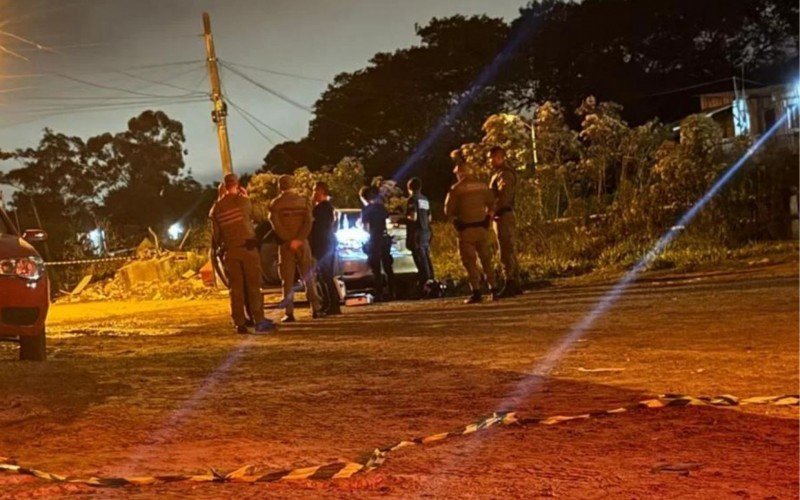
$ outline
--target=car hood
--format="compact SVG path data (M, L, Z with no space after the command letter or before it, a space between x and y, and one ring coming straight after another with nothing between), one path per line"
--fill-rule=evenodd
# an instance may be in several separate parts
M4 234L0 234L0 259L16 257L38 256L38 254L34 247L24 240L16 235Z

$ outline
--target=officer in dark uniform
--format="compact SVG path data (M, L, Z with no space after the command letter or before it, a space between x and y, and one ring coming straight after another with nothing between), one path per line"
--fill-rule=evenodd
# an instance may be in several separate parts
M494 299L496 286L492 258L489 227L494 203L493 194L486 184L472 177L472 169L466 162L461 150L454 150L450 155L455 164L454 172L458 180L451 188L445 200L445 215L452 218L457 231L459 253L463 264L467 272L472 295L464 302L469 304L482 302L481 284L484 276ZM479 259L483 271L478 266Z
M433 267L430 257L430 248L431 236L430 221L431 217L429 200L421 192L421 181L417 176L408 181L407 186L409 196L406 207L406 246L411 252L418 271L418 281L420 289L424 289L426 283L434 279Z
M235 174L227 174L224 179L220 197L211 209L209 216L212 222L214 240L223 246L224 254L224 265L230 288L231 316L238 333L247 333L245 310L246 305L251 314L257 333L266 332L272 328L272 323L264 319L263 306L263 297L260 290L261 280L261 268L257 242L251 218L251 204L245 193L240 187L238 179Z
M376 187L371 186L362 188L359 193L360 197L365 205L361 215L362 224L369 235L369 240L366 247L368 262L373 274L375 295L375 300L379 302L387 300L384 293L383 272L387 277L389 293L388 299L393 299L395 292L395 282L393 268L393 258L391 254L391 239L387 233L386 222L388 214L378 190Z
M326 289L329 300L328 308L325 312L329 315L341 314L339 293L334 280L334 265L336 253L336 247L335 230L336 224L334 208L330 200L329 189L326 183L318 181L314 187L313 196L314 207L312 212L313 220L309 241L311 248L312 255L315 259L321 282Z
M490 161L494 174L490 182L490 187L494 193L495 199L494 216L493 221L502 265L505 279L505 284L498 296L502 298L511 297L522 293L519 283L518 268L515 245L516 223L514 209L517 184L517 174L505 161L505 150L499 146L495 146L490 151Z

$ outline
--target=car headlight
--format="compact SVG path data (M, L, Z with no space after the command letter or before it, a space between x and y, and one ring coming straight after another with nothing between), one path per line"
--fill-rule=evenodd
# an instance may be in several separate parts
M44 263L42 259L34 256L27 257L13 258L0 260L0 276L10 276L17 277L33 281L40 279L45 274Z

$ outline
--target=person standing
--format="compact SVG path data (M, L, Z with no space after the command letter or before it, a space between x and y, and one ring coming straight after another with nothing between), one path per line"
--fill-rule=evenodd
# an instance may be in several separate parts
M336 253L335 224L336 226L334 208L330 200L329 189L327 183L319 181L315 184L312 199L315 205L312 212L313 220L312 227L309 241L312 255L315 259L320 278L328 293L329 303L326 313L331 316L341 314L340 301L338 290L334 281L334 265Z
M471 169L460 150L454 150L450 156L455 164L454 173L458 180L450 189L445 200L445 215L452 218L457 231L459 253L463 264L467 272L471 291L471 296L463 302L467 304L478 303L482 301L481 283L484 276L494 298L495 296L495 278L492 260L489 229L494 200L491 190L483 183L472 178ZM477 267L479 259L483 272Z
M256 332L262 333L272 329L272 323L264 319L263 306L263 297L260 290L261 274L260 256L251 217L252 211L251 204L244 191L240 187L238 179L234 173L225 176L220 189L220 196L213 206L209 214L211 220L214 240L224 248L223 264L229 281L230 290L231 316L237 332L243 334L247 333L245 307L249 311L255 324Z
M501 298L512 297L522 293L519 283L518 266L515 248L516 224L514 209L517 184L517 173L506 164L506 152L501 146L494 146L489 153L491 166L494 172L490 182L490 186L495 198L494 213L493 221L505 280L504 287L497 296Z
M386 221L388 214L378 190L376 187L371 186L362 188L359 193L360 197L365 205L361 215L362 224L369 235L366 251L369 265L373 273L375 296L375 300L379 302L388 299L384 294L383 272L387 278L389 301L394 297L395 289L395 282L393 268L393 259L391 255L391 237L387 234Z
M422 182L417 176L408 181L407 188L409 196L406 206L406 246L411 252L418 271L418 283L420 290L424 289L427 282L434 279L433 268L430 256L430 248L431 234L430 223L431 217L429 200L421 193Z
M312 225L312 212L310 200L294 191L294 178L289 175L283 175L278 178L279 195L270 202L269 209L269 218L279 242L279 269L283 290L283 304L286 313L281 322L295 322L293 291L296 279L295 273L298 268L301 274L300 279L304 282L307 296L312 309L312 318L324 317L316 291L312 257L308 240Z

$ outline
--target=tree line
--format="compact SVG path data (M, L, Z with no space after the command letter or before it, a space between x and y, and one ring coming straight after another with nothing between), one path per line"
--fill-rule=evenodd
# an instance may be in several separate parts
M442 197L451 180L447 152L461 144L465 138L478 136L485 117L501 111L531 118L536 107L545 101L558 102L567 110L577 109L587 95L622 105L622 118L636 126L657 117L663 124L679 120L698 110L697 92L730 89L733 74L755 82L787 81L797 76L798 4L790 0L587 0L580 2L538 0L530 2L511 23L485 16L435 18L423 26L414 26L420 43L389 53L377 53L363 69L339 74L315 104L308 135L299 141L287 141L272 148L265 157L262 170L284 174L304 165L313 171L338 162L342 157L355 156L362 161L368 178L376 176L390 177L464 94L479 74L501 54L508 56L496 76L474 94L471 104L444 126L444 133L421 156L414 170L435 197ZM578 127L581 116L566 114L567 124Z
M76 235L98 228L105 229L110 248L121 248L138 244L149 228L161 232L179 219L186 223L206 217L209 204L213 201L214 190L199 184L185 168L185 139L182 124L161 111L148 110L129 120L126 129L117 133L106 133L84 139L55 132L47 127L37 146L0 152L0 160L10 160L18 165L5 173L0 172L0 183L14 188L10 204L14 210L14 217L22 227L43 227L51 235L48 244L51 259L83 256L85 252Z

